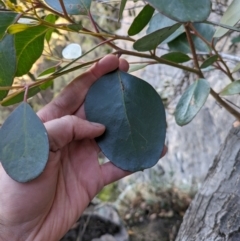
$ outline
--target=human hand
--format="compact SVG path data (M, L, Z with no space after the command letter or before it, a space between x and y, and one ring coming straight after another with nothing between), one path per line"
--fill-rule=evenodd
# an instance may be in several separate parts
M131 173L121 170L109 162L102 165L99 164L98 159L99 148L94 140L94 138L103 134L105 127L99 124L88 122L85 117L83 103L87 92L90 86L101 76L118 68L124 71L128 70L128 63L112 55L109 55L101 60L85 73L78 77L67 86L58 97L38 112L38 115L44 123L48 133L50 145L49 159L46 167L44 171L39 177L32 181L24 184L15 182L5 172L0 164L0 241L9 240L10 236L12 241L34 241L57 241L67 232L82 213L92 199L104 186L121 178Z

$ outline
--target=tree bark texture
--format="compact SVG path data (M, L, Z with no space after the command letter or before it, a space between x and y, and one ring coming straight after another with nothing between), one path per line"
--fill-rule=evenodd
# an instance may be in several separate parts
M240 241L240 127L231 129L226 139L208 172L202 186L192 202L184 217L184 219L178 234L176 241Z

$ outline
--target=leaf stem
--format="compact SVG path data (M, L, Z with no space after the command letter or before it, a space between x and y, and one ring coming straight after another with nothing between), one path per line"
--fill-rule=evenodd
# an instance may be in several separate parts
M219 66L219 67L230 79L233 83L234 79L231 72L230 71L227 65L220 54L219 54L214 45L214 44L213 40L212 43L211 43L205 39L202 35L198 33L196 29L194 27L192 23L190 23L189 26L196 36L198 37L206 44L212 49L213 49L214 52L218 57L220 61L224 66L226 70L226 71L221 68L223 67Z
M64 0L59 0L59 2L63 11L65 19L66 19L70 22L74 22L69 16L66 10L65 5L63 1Z
M88 13L90 20L94 28L96 33L100 33L99 32L98 28L93 18L90 10L89 9Z
M27 104L27 99L28 95L29 85L25 85L24 99L24 103L25 101Z

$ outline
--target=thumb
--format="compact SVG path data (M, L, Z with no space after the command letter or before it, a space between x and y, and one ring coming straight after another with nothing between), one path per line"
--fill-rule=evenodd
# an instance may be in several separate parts
M105 129L105 127L104 126L100 124L87 121L72 115L68 115L63 117L46 122L44 124L47 131L50 145L50 151L56 151L60 149L70 143L71 141L85 139L85 138L92 139L99 136L104 133Z

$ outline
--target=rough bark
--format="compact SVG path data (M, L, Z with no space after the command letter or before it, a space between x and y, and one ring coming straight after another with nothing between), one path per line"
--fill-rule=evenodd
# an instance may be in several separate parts
M176 241L236 241L240 241L240 127L232 128L214 161L199 191L196 195L184 217L184 220L179 231Z

